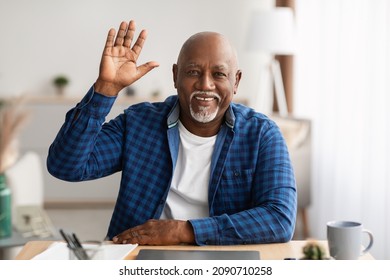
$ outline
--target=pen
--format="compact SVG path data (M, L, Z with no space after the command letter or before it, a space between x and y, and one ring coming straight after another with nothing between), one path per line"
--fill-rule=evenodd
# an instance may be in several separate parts
M73 248L73 246L65 233L61 228L59 231L61 235L66 242L69 248Z
M84 260L88 260L89 258L81 243L75 234L75 233L72 234L73 238L73 239L78 249L79 249L82 256Z
M81 243L80 242L74 232L72 235L72 236L77 246L82 247Z
M77 259L82 260L89 259L88 256L80 243L75 235L76 234L73 234L73 238L65 233L62 229L59 229L60 233L67 244L69 249L72 250L75 255Z
M76 249L74 245L70 240L65 232L61 229L59 231L61 235L66 242L69 249L72 250L77 258L80 259L80 255L76 251Z

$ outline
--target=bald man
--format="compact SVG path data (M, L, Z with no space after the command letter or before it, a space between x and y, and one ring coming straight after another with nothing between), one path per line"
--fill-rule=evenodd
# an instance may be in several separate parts
M158 65L154 60L138 66L137 61L147 36L143 29L133 44L135 21L121 23L117 33L113 28L109 31L101 61L99 75L95 83L81 101L67 113L66 120L49 150L47 168L52 175L62 180L77 181L96 179L122 171L121 185L106 237L116 243L133 243L155 245L189 244L218 245L287 242L292 238L295 223L297 202L294 174L285 142L277 126L264 115L242 105L233 103L232 98L237 91L242 74L238 67L236 52L227 39L219 33L203 32L193 35L185 42L173 67L173 79L177 94L169 97L163 102L134 104L106 124L105 119L120 91L135 82Z

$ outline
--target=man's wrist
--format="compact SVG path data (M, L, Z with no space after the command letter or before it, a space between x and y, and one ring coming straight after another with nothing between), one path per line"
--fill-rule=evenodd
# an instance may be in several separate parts
M94 86L92 86L87 93L83 98L77 105L76 108L80 110L82 110L88 115L92 115L96 117L104 117L108 115L112 107L115 102L116 98L115 96L109 96L103 95L99 93L95 90Z
M181 236L182 240L181 241L182 243L193 244L195 243L195 237L193 228L190 222L188 221L183 221L183 228Z
M99 80L100 79L97 79L94 85L94 89L96 93L97 92L103 95L110 97L117 96L121 90L123 88L121 88L114 84Z

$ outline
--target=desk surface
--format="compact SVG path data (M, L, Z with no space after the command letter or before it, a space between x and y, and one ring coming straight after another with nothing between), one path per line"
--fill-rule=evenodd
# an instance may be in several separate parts
M173 246L139 246L128 255L127 255L125 259L130 260L135 259L140 249L157 249L196 250L214 250L218 251L225 250L256 250L260 252L261 259L266 260L281 260L285 258L302 258L303 256L302 249L308 241L294 241L296 240L285 243L263 244L249 245L221 246L179 246L181 245ZM53 241L31 241L27 243L16 257L17 260L28 260L47 249ZM316 241L327 251L328 251L327 242L325 241ZM370 254L366 254L360 258L362 259L367 260L374 258Z
M61 237L60 236L56 236L46 237L43 239L40 237L35 236L29 237L25 237L19 232L15 230L13 230L12 234L10 237L2 238L0 240L0 250L12 247L18 246L22 246L28 242L31 241L41 240L48 241L52 241L50 242L57 240Z

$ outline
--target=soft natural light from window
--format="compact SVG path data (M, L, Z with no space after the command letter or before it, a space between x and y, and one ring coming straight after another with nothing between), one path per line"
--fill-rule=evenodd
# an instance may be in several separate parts
M308 117L313 120L313 192L313 202L310 214L314 237L326 238L326 222L335 219L345 219L362 221L365 227L373 231L375 239L372 255L379 259L390 259L390 206L390 112L388 108L390 101L390 2L385 0L344 0L336 1L314 0L296 0L296 10L299 45L295 59L295 102L294 106L296 115Z

